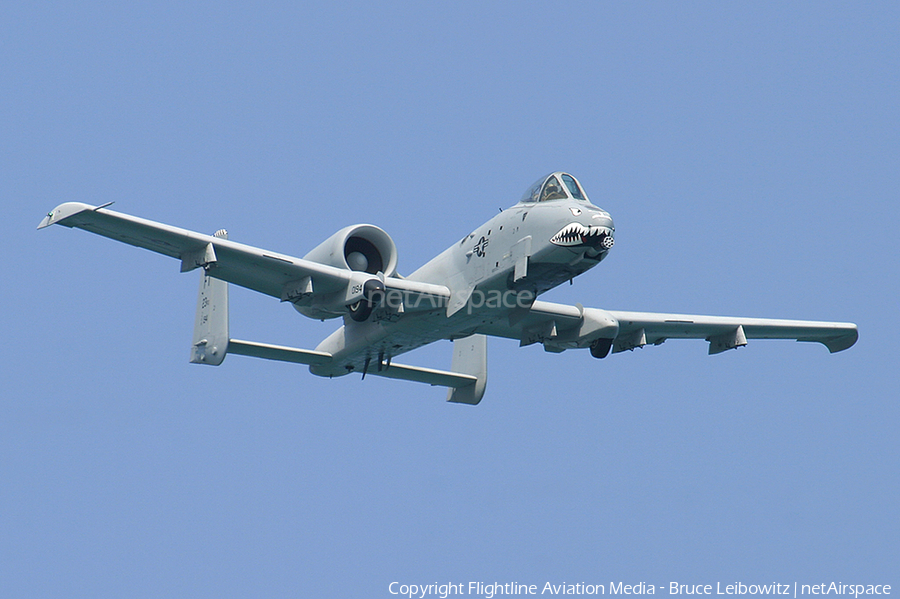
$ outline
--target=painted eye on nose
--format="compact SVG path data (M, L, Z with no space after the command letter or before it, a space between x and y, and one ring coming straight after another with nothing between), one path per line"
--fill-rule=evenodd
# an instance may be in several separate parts
M573 216L577 216L581 215L582 211L580 208L576 208L572 207L574 208L570 208L570 210L573 215Z

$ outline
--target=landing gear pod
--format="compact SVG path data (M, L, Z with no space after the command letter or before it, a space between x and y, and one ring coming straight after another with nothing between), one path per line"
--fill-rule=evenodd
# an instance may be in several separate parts
M370 279L364 284L363 297L357 301L349 305L348 308L351 319L357 322L363 322L368 319L374 309L384 301L385 289L384 283L376 279Z
M590 350L592 357L599 359L605 358L610 352L614 339L598 338L591 343Z

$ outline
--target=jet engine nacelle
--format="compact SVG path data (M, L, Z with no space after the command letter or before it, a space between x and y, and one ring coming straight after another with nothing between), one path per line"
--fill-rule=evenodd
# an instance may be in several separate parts
M360 224L343 228L307 254L304 259L350 270L364 272L374 275L380 272L389 277L396 275L397 259L397 249L391 237L379 227L367 224Z
M360 322L367 320L373 309L380 304L384 296L384 277L396 276L397 250L393 241L385 231L373 225L361 224L341 229L307 254L303 259L339 268L354 271L346 287L312 294L316 284L314 276L312 281L301 281L297 294L288 298L299 312L311 318L326 319L347 315Z

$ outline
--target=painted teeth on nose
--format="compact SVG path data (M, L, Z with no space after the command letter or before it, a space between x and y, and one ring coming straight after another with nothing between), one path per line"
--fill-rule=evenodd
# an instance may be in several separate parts
M587 235L590 235L590 229L578 223L571 223L564 227L555 235L550 239L551 243L564 246L574 246L580 244Z
M571 223L564 227L555 235L549 241L556 245L566 247L591 246L601 251L609 250L613 246L614 242L611 229L604 226L583 225L579 223Z

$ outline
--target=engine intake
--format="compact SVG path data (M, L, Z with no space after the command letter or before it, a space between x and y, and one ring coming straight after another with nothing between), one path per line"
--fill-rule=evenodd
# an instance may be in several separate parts
M394 242L384 230L373 225L361 224L347 227L337 232L307 254L304 259L318 262L340 268L372 274L383 273L387 276L396 275L397 259L397 251Z

